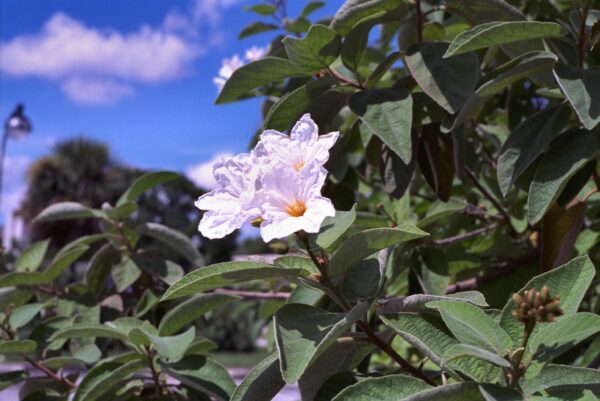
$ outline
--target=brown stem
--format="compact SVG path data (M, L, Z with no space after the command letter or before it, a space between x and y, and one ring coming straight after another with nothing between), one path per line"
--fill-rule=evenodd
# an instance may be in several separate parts
M147 347L146 346L145 353L146 357L148 361L148 365L150 369L154 383L156 396L160 396L162 391L162 387L160 383L158 372L156 370L154 366L153 358L153 354L151 350Z
M418 369L414 367L394 350L389 344L380 339L365 321L361 320L357 321L358 327L366 334L372 343L388 355L406 371L413 376L420 379L433 386L437 385L434 381L425 375ZM331 281L326 268L327 266L311 251L307 235L299 232L298 237L303 243L315 266L318 268L321 274L321 283L331 292L328 293L337 304L346 312L350 311L352 307L347 300L339 288Z
M519 380L526 370L520 366L525 353L524 351L519 353L516 360L512 361L512 374L509 382L509 386L514 388L518 385ZM521 345L522 350L526 350L527 345L530 337L535 327L536 322L535 319L530 319L527 323L524 328L524 333Z
M502 265L493 267L490 272L481 276L458 281L448 286L446 293L451 294L463 291L475 290L482 285L493 281L499 277L507 275L530 263L535 262L539 257L538 252L533 252L518 259L513 259Z
M416 18L417 39L419 43L422 42L423 19L423 14L421 8L421 1L419 0L415 0Z
M287 292L263 292L247 291L239 290L221 289L217 289L213 292L222 294L238 296L242 297L246 299L259 299L263 300L276 299L286 300L290 298L291 294Z
M492 203L503 217L506 222L509 223L511 219L508 213L500 203L500 202L496 200L494 196L487 191L479 181L476 176L472 170L465 166L465 171L467 175L475 186L482 194L486 198Z
M47 376L52 379L65 385L72 389L76 387L76 386L73 382L66 378L58 375L57 373L53 371L43 364L43 362L37 361L31 358L25 354L20 353L19 355L26 361L34 367L42 372ZM0 327L10 340L15 340L15 333L9 328L2 324Z
M588 14L590 4L590 0L586 0L584 4L583 10L579 14L579 23L578 44L577 48L578 60L578 64L579 68L582 68L584 64L585 50L585 41L586 37L585 26Z
M484 234L498 227L498 223L493 223L489 225L472 231L471 231L451 237L431 241L432 245L440 246L453 244L474 237Z

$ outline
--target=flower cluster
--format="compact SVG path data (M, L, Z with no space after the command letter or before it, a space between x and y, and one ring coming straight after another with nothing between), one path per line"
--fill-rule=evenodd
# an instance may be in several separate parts
M226 58L222 60L222 66L218 72L218 76L213 78L213 82L217 87L219 91L223 88L226 82L236 70L245 64L238 54L236 54L230 58ZM267 48L263 47L253 46L245 51L245 58L246 62L253 62L263 58L267 52Z
M337 140L339 133L335 132L319 136L317 126L307 113L294 126L289 136L273 130L263 132L257 145L250 153L243 153L228 159L223 159L215 164L213 173L219 187L199 198L195 205L200 209L206 211L199 225L200 232L207 238L220 238L239 228L247 222L260 219L260 229L262 238L267 242L276 238L283 238L302 230L309 233L317 233L325 217L334 215L335 211L331 201L320 194L327 176L327 171L323 166L329 157L329 150Z

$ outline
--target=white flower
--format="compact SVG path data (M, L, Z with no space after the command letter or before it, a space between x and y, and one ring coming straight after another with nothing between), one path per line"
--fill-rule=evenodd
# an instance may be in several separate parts
M214 165L213 174L220 187L202 196L194 203L196 207L206 211L199 225L199 230L206 238L221 238L239 228L248 221L261 216L260 201L260 184L261 170L255 156L243 153L228 159L222 159Z
M263 196L262 215L263 221L260 228L262 238L266 242L276 238L284 238L294 233L302 230L308 233L317 233L324 219L329 216L334 216L335 210L330 200L320 194L328 172L317 163L312 163L299 172L295 171L287 166L270 165L274 167L262 177Z
M259 143L257 144L256 151L258 157L272 163L287 165L299 172L314 162L319 165L325 164L329 157L329 150L335 143L339 136L339 132L333 132L326 135L319 136L319 131L318 127L312 119L309 114L305 114L295 125L292 130L290 136L286 135L274 130L267 130L261 134Z
M219 69L217 77L213 78L213 82L217 87L220 92L227 81L237 69L245 64L237 54L232 57L224 59L222 61L222 67Z
M267 52L267 48L263 47L255 46L253 46L245 51L245 59L249 62L253 62L263 58L266 54Z

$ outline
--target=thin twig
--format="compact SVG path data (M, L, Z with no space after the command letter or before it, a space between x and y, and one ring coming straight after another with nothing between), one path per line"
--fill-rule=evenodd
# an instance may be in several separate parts
M145 347L145 353L152 376L155 386L155 390L156 396L160 396L162 392L162 388L159 377L158 373L155 368L154 365L153 358L153 354L149 347Z
M585 30L586 22L590 5L590 0L586 0L584 4L583 10L579 14L579 22L578 45L577 49L578 59L578 64L579 68L583 68L585 55L585 44L586 34Z
M241 290L221 289L217 289L213 292L228 295L239 296L246 299L257 299L264 300L277 299L286 300L290 298L291 294L287 292L267 292L245 291Z
M472 231L467 232L451 237L431 241L431 245L439 246L450 245L474 237L484 234L498 227L498 223L493 223L489 225Z
M416 18L417 40L419 43L422 42L423 19L423 14L421 8L420 0L415 0Z
M497 266L492 269L488 273L478 277L474 277L456 282L448 286L446 292L448 294L457 293L457 292L474 290L482 285L493 281L499 277L510 274L522 267L534 262L539 258L539 252L533 252L518 259L513 259L499 266Z
M510 222L511 219L509 214L495 197L487 191L479 181L473 171L469 168L465 166L465 171L467 175L476 187L482 194L485 197L492 203L503 217L506 222Z

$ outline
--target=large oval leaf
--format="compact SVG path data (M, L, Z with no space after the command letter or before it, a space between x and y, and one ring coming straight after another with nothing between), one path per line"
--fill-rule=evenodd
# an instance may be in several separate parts
M227 286L233 284L250 281L264 279L303 277L312 273L301 268L288 268L261 263L253 262L241 262L233 261L212 265L195 270L185 276L169 288L160 300L163 301Z
M559 24L551 22L525 21L508 21L504 22L492 22L478 25L467 31L460 33L449 46L444 56L445 58L484 48L531 39L562 36L566 34L566 30Z

